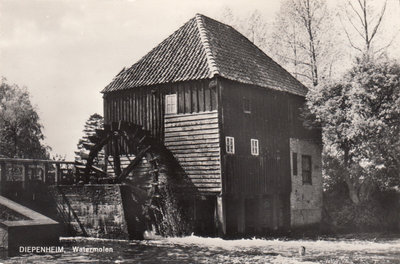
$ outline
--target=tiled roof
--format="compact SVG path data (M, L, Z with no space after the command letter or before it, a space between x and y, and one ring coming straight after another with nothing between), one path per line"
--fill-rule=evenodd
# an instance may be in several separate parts
M287 92L303 96L307 93L307 88L298 81L245 37L230 26L224 24L202 15L198 14L157 46L131 67L120 72L109 85L103 89L102 93L156 84L211 78L218 75L231 80Z

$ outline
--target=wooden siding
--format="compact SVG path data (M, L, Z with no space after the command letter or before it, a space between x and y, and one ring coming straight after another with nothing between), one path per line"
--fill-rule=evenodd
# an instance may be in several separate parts
M213 111L217 109L217 96L215 84L212 80L202 80L200 81L194 81L157 85L146 87L134 88L126 90L108 93L104 94L104 114L105 124L109 124L112 122L125 121L134 123L142 126L145 130L150 131L151 135L162 141L164 137L165 94L177 94L177 104L178 114L185 114L202 112L207 111Z
M218 114L217 111L212 111L193 114L165 115L165 135L164 144L173 154L195 187L201 192L221 192L221 172L219 132Z
M290 187L289 135L290 131L288 123L288 94L221 79L221 104L223 131L221 140L222 150L224 188L224 193L238 195L256 195L276 193L290 193ZM234 137L235 145L235 154L226 154L225 140L226 136ZM251 139L259 139L259 156L251 155ZM244 97L250 104L250 113L245 112L243 108Z
M228 232L262 233L269 229L286 228L290 227L290 200L291 186L290 163L290 152L289 139L294 136L300 138L321 141L320 131L314 130L308 130L303 127L300 117L301 108L305 101L303 97L250 85L242 84L219 77L219 107L221 130L221 149L222 171L223 193L227 200L227 226ZM226 154L225 137L234 137L235 147L235 154ZM258 139L259 155L251 155L251 139ZM243 104L250 105L244 109Z
M278 178L280 170L282 170L274 157L262 156L231 155L226 155L224 158L224 163L226 171L226 193L238 195L243 194L266 194L276 193L284 186L281 186L282 182Z

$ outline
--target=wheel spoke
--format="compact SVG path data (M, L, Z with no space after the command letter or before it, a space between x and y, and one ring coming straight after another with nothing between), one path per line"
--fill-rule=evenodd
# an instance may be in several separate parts
M135 158L123 171L117 179L117 182L120 182L125 179L128 175L134 168L135 166L139 164L139 163L145 155L147 151L151 148L151 146L147 146L147 147L143 149L137 154Z
M114 170L116 177L119 177L121 173L121 169L120 154L118 138L115 134L113 137L114 154L113 152L114 168L116 170Z

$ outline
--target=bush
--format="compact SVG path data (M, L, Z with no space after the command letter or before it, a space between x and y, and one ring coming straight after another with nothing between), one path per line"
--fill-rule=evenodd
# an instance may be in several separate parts
M345 184L341 183L334 186L331 190L324 193L324 205L325 207L324 224L330 227L330 230L334 232L351 232L398 231L399 213L400 206L399 201L400 195L393 191L386 191L376 190L368 200L363 201L357 205L353 203L348 197L347 189Z

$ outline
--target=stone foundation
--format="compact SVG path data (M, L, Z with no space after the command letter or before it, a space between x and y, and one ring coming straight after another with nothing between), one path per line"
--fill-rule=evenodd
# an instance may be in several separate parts
M63 221L70 229L70 235L86 236L99 238L122 239L129 239L128 229L124 211L124 207L122 198L120 185L105 185L95 185L73 186L65 185L52 187L52 191L57 204L59 214Z

